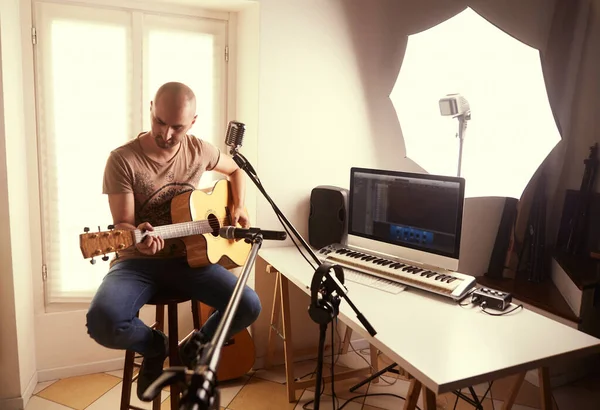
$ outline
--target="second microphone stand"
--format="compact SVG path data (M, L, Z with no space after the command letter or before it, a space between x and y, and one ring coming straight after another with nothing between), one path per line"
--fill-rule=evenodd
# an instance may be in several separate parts
M264 237L260 232L248 233L244 240L252 245L250 252L243 269L237 281L227 307L211 341L201 346L196 353L196 363L192 372L183 366L167 368L159 378L153 383L148 388L144 393L144 400L149 401L158 394L163 387L174 383L185 382L187 375L191 377L180 403L180 410L218 410L220 402L219 393L217 389L217 369L221 354L222 348L227 340L227 336L240 301L246 283Z
M327 325L338 314L339 298L343 297L356 314L358 319L371 336L375 336L377 332L347 296L347 291L343 284L344 276L341 266L322 263L306 242L269 196L263 187L254 169L247 159L238 151L238 147L231 147L230 153L238 166L246 173L270 204L286 230L290 230L303 247L307 251L318 267L315 272L311 284L311 295L321 295L320 300L315 297L311 297L311 304L308 309L311 319L320 326L319 349L314 409L319 410L320 403L324 342ZM326 304L332 305L331 312L321 312L329 309ZM332 269L336 273L335 277L331 273Z

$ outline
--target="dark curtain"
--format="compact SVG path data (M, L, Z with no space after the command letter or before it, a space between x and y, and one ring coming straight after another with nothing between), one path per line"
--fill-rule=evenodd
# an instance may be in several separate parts
M555 0L555 4L546 44L540 51L541 63L549 102L558 129L563 140L550 154L532 178L519 201L517 218L514 234L515 247L511 256L511 266L513 270L519 262L517 252L523 245L533 209L534 196L540 184L545 184L546 197L541 198L544 204L546 215L543 228L545 232L542 239L546 255L546 264L553 251L557 225L555 221L560 219L561 204L564 193L559 187L569 141L574 137L570 135L577 80L579 75L583 49L587 35L587 29L591 3L587 0Z
M563 140L568 132L567 126L570 122L572 95L568 87L574 83L570 81L570 76L577 76L581 54L581 48L585 39L585 32L590 4L588 0L556 0L552 21L545 50L541 50L541 59L549 101Z

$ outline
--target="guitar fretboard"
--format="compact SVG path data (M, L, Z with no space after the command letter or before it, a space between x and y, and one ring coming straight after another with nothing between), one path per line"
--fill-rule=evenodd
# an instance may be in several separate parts
M187 236L211 233L216 230L217 232L222 224L216 219L214 223L214 229L209 220L202 220L200 221L193 221L167 225L154 227L154 231L149 231L143 232L137 228L134 232L135 243L140 243L146 235L153 236L160 236L164 239L178 238Z

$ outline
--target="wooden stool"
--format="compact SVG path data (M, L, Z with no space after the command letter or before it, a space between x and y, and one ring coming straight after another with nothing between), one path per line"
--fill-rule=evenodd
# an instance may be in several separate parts
M155 322L150 327L164 332L164 309L167 305L168 321L168 334L169 338L168 355L170 366L176 366L181 365L179 354L179 346L189 339L195 331L200 328L199 311L199 304L196 300L191 300L191 306L194 328L182 341L178 340L178 317L177 308L178 304L190 301L190 299L173 297L159 297L152 298L147 304L156 306ZM125 356L120 410L144 410L136 406L130 404L132 383L139 377L133 375L134 368L140 368L141 362L134 361L142 357L131 350L127 350ZM171 410L179 410L179 406L181 390L178 385L174 384L170 386L170 406ZM161 406L161 395L159 394L152 402L152 410L159 410Z

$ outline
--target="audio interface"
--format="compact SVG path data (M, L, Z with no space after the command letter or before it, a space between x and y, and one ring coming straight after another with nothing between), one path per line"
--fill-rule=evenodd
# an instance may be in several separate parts
M510 293L504 292L499 291L484 287L482 287L474 291L471 296L471 303L493 309L501 311L505 310L510 305L512 300L512 296Z

